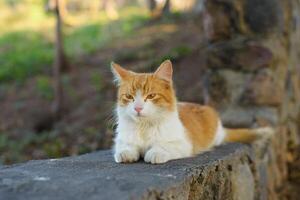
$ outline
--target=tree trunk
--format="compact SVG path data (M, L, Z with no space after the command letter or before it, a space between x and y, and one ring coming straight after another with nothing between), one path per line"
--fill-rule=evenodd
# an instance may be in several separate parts
M61 78L62 71L67 71L68 67L65 56L63 46L62 25L61 7L60 6L62 5L61 0L55 0L56 4L55 5L56 25L56 34L55 32L56 37L55 50L55 59L53 67L54 86L55 96L53 108L54 114L56 119L58 119L62 116L63 112L63 89L62 85Z
M163 16L166 15L170 14L170 4L171 4L170 0L166 0L166 1L162 9L162 14Z
M151 14L152 18L159 18L165 15L168 15L170 12L170 6L171 2L170 0L166 0L163 5L161 4L158 5L156 1L154 0L147 0L149 10Z
M154 0L147 0L148 7L151 14L152 15L154 15L157 5L156 1Z

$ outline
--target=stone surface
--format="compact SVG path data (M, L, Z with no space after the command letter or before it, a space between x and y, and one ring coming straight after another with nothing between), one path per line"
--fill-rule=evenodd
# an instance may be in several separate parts
M300 0L203 0L203 29L207 39L206 54L207 67L212 71L210 74L209 103L219 109L224 124L231 127L251 127L271 125L277 127L280 133L268 148L273 148L270 161L266 157L260 156L260 161L255 163L257 174L254 178L257 194L254 199L299 199L299 191L289 191L291 180L300 179L295 174L294 170L299 169L300 157L299 147L300 141L300 51ZM291 188L300 187L299 183ZM274 163L267 167L267 162ZM262 186L268 185L267 189Z
M231 24L229 16L228 18L228 13L226 12L226 8L221 4L217 4L213 1L209 0L204 0L205 9L203 11L203 25L205 36L209 41L215 41L220 40L224 38L230 38L231 36Z
M250 200L254 199L255 193L255 187L254 178L253 176L250 168L249 165L245 164L240 164L242 165L238 165L236 169L236 173L235 174L234 172L232 177L234 181L232 181L233 185L233 199L240 200ZM242 184L242 188L241 186Z
M256 41L252 41L248 39L242 38L237 37L237 38L230 40L218 42L208 46L207 51L207 61L210 68L218 68L216 69L224 68L245 71L255 71L270 66L273 56L272 52L267 48L260 44Z
M244 92L242 99L242 103L256 105L277 106L281 105L281 104L283 100L284 92L280 87L277 82L275 77L273 78L270 74L265 71L261 71L261 72L255 75L248 83Z
M254 163L262 163L259 156L254 155L263 155L264 158L269 156L265 143L257 144L255 152L250 146L239 144L234 144L222 145L212 151L204 153L194 158L190 158L171 161L165 164L159 165L153 165L142 162L131 164L118 164L114 162L110 151L102 151L75 157L56 159L31 161L27 163L0 167L0 199L8 199L12 200L25 199L37 200L44 199L54 199L58 200L62 199L113 199L115 200L122 199L220 199L224 200L229 199L254 199L257 188L257 183L254 179L261 178L256 172ZM268 163L264 162L262 165L266 168ZM266 187L265 184L260 187Z
M278 31L281 26L282 28L283 22L283 13L282 6L280 0L246 0L245 7L245 20L250 28L250 29L256 33L267 33L271 31L274 31L274 29Z
M247 128L255 126L261 127L266 126L275 126L278 122L278 112L277 110L273 108L263 107L254 107L256 106L248 107L229 106L221 112L221 118L223 123L226 127L239 128L243 127Z

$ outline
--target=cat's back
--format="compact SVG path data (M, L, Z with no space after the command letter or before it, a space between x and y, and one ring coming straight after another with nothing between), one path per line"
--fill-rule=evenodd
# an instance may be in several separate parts
M178 105L178 110L180 119L183 124L194 147L194 151L195 153L208 148L213 144L219 121L219 117L216 111L212 107L199 105L199 104L184 102L180 102Z

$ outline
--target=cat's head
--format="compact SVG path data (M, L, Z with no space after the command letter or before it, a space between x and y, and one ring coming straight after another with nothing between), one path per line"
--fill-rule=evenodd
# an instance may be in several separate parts
M119 65L114 63L111 64L112 71L115 77L116 81L118 85L118 114L124 117L127 117L134 120L151 120L158 119L163 116L167 113L174 111L176 107L176 100L175 93L173 88L172 79L172 64L168 59L162 63L154 73L137 73L127 70L123 68Z

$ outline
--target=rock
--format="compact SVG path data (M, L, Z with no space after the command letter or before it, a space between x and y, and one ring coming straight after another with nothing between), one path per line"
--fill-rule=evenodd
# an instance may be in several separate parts
M253 110L252 109L248 109L236 106L229 106L228 108L221 112L221 119L223 123L226 127L238 128L245 127L251 127L251 126L254 122Z
M243 95L242 100L241 100L243 104L261 105L272 106L278 106L282 104L284 92L283 89L279 86L277 81L270 75L268 73L262 72L263 73L259 73L252 78L249 82Z
M209 46L207 52L207 63L210 68L218 69L223 68L246 71L255 71L262 68L269 67L273 58L272 53L269 49L261 45L254 41L248 41L242 38L236 38L238 39L231 40L215 43Z
M253 200L255 195L255 188L254 178L251 170L248 164L241 164L237 166L236 171L236 172L232 174L233 184L233 199L238 200Z
M279 121L278 116L278 110L274 108L260 107L253 106L249 107L241 107L236 105L232 105L221 111L221 118L223 123L226 127L237 128L245 127L246 128L252 127L275 126L278 122Z
M227 12L226 8L221 4L217 4L213 1L209 0L205 0L204 3L203 18L203 27L206 38L210 41L216 41L221 40L225 38L227 39L230 38L231 34L231 24L229 15Z
M0 198L13 200L24 199L29 199L33 200L38 199L63 199L95 199L99 200L104 199L183 199L220 199L224 200L231 199L253 199L257 191L257 183L253 178L259 176L254 169L253 163L262 163L259 156L254 156L256 153L248 146L240 144L230 144L217 147L215 150L204 153L196 157L171 161L165 164L157 165L153 165L142 162L131 164L118 164L113 161L111 151L101 151L80 156L59 159L41 160L32 161L22 164L7 166L0 166ZM268 157L268 153L265 149L266 145L262 145L260 153ZM260 187L267 187L265 184ZM263 163L265 166L269 163Z
M280 133L269 147L269 158L263 153L256 154L260 161L254 163L257 173L254 177L256 194L253 199L292 199L291 196L299 197L297 188L294 192L289 191L290 180L288 180L288 173L293 173L293 169L288 167L287 161L288 157L300 157L299 151L293 151L299 148L300 112L300 69L299 65L300 51L300 19L299 15L300 1L296 0L203 0L203 18L204 32L208 42L206 60L209 68L212 72L210 76L211 83L209 92L210 96L210 103L221 111L221 117L225 125L231 127L248 127L271 126L276 127ZM298 165L299 159L289 166ZM267 166L268 161L273 164ZM257 149L262 149L260 144ZM242 199L249 197L244 195ZM267 184L268 188L263 187ZM296 184L295 188L300 187Z
M208 87L209 104L216 108L224 107L224 105L228 105L230 102L230 98L231 98L230 94L230 90L228 89L226 80L224 76L218 71L213 71L209 73L209 77L207 83Z
M228 97L230 100L231 104L234 104L238 102L242 95L244 91L245 84L250 78L251 77L250 74L244 73L239 71L228 69L221 69L223 70L218 70L218 74L225 80L225 86L227 89ZM220 93L224 93L223 92L221 89Z
M245 20L247 24L253 32L258 33L267 33L280 30L280 27L283 27L283 14L282 5L280 0L246 0L245 6L244 11L245 9Z
M276 126L279 122L279 113L278 109L271 107L255 107L257 108L253 109L255 125L258 127L271 126Z
M278 0L246 0L242 1L238 0L204 0L203 9L203 24L204 32L206 36L209 41L219 41L232 38L236 36L236 34L242 34L252 36L255 34L264 34L284 31L284 12L282 8L286 5Z

